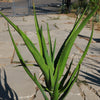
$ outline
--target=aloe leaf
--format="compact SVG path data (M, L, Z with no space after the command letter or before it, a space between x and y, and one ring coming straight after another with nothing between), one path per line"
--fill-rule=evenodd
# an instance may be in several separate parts
M53 93L53 97L51 97L51 100L58 100L59 96L59 82L58 84L59 80L59 71L61 70L58 70L56 79L54 89Z
M46 43L42 32L41 30L41 41L43 50L43 54L47 65L49 65L47 66L51 68L50 69L53 73L54 69L53 64L48 54ZM41 29L42 31L42 26Z
M45 100L49 100L46 95L42 87L38 81L35 75L33 76L32 74L25 63L25 62L22 57L17 47L13 38L10 30L9 25L8 26L8 30L13 44L16 51L18 57L24 69L29 76L36 84L40 90L43 95L43 98L44 96Z
M41 85L44 90L45 91L49 93L50 94L52 94L52 91L48 89L48 88L41 84Z
M47 25L48 37L49 45L50 57L52 62L54 62L54 58L56 45L56 39L55 39L53 48L52 50L52 45L50 33L48 23Z
M54 83L53 74L54 70L53 63L50 58L48 54L47 49L46 43L42 32L43 32L42 29L42 25L41 27L41 32L40 30L41 34L41 42L42 44L43 56L47 65L49 69L49 73L50 71L49 75L49 79L48 80L50 81L46 81L46 83L49 89L50 87L51 89L54 88ZM51 84L50 85L50 83L51 83Z
M55 52L56 44L56 40L55 38L53 49L53 61L54 63Z
M78 65L81 64L87 53L91 42L92 40L94 29L94 23L92 23L92 30L90 38L88 43L82 56L80 60Z
M10 19L6 17L6 16L1 13L2 15L9 23L20 35L23 39L26 45L31 53L35 59L36 61L43 73L44 74L46 83L50 84L48 83L49 81L49 71L50 67L51 67L52 70L53 70L53 67L51 66L49 66L49 67L45 64L45 60L44 59L38 51L34 45L29 38L25 35L23 31L18 28L11 20L10 22ZM47 63L50 64L52 63ZM52 72L53 73L53 71L50 71ZM51 74L51 76L52 75L54 74ZM42 37L41 39L43 39ZM50 61L49 59L48 61ZM53 80L52 78L51 80Z
M41 40L41 34L38 22L36 13L35 9L35 5L33 4L34 17L35 24L37 36L38 38L40 50L40 53L43 57L43 53Z
M98 5L88 16L84 19L77 29L73 34L74 35L71 35L70 39L64 43L63 47L63 51L62 49L60 57L58 61L59 62L55 62L57 65L55 73L55 78L57 75L57 71L60 66L59 80L60 79L63 73L66 63L67 60L70 53L72 47L77 36L84 27L90 18L91 18L98 8ZM58 52L58 54L59 54L59 53ZM63 60L62 61L62 59L63 59Z
M76 30L79 25L79 24L81 21L85 13L88 8L87 6L86 8L83 12L79 19L77 18L73 28L71 34L72 36L75 30Z
M59 96L59 100L64 100L64 99L67 95L74 84L77 79L79 74L79 69L77 73L77 74L71 82L71 83L67 89L67 90L62 93L64 94L62 94L60 98Z
M49 100L44 91L44 90L41 85L38 81L36 77L36 75L34 75L34 81L40 90L45 100Z
M53 89L54 87L54 81L53 77L54 79L53 74L54 70L53 63L51 60L51 59L48 54L47 49L46 43L42 32L42 26L41 29L41 40L43 52L43 56L47 65L49 68L49 73L50 71L49 76L49 81L46 82L46 83L48 87L48 88Z
M68 36L65 40L58 53L55 60L55 66L56 66L61 55L62 51L65 46L65 44L67 44L70 39L79 25L79 24L83 17L87 9L88 8L86 8L79 19L78 18L77 16L74 26L72 30Z
M65 81L68 77L69 72L70 72L71 67L73 63L73 58L72 60L67 71L66 72L60 83L60 88L59 86L60 90L63 86Z
M52 44L50 34L49 27L47 23L47 29L48 37L49 45L49 49L51 61L53 61L53 57Z
M78 19L78 16L75 22L74 26L72 30L68 36L65 40L58 53L55 60L55 68L57 64L59 59L59 60L62 53L64 50L63 50L65 46L67 47L66 45L67 45L67 44L70 40L73 35L75 31L79 25L79 24L82 19L86 11L88 9L86 8L80 18ZM66 62L69 54L69 53L67 54ZM70 50L69 51L70 52ZM66 49L67 49L67 48ZM67 51L67 50L66 50ZM63 53L64 54L64 53Z
M34 6L34 16L36 29L39 43L40 48L40 52L42 56L45 55L45 59L48 65L51 66L52 72L54 70L53 65L51 62L47 52L47 49L44 37L42 31L42 26L41 29L39 27L37 18L35 8L35 4ZM49 33L49 28L48 31ZM42 37L42 38L41 39L41 37Z
M93 36L94 24L92 27L92 30L89 42L88 43L83 54L80 59L76 67L71 76L63 88L63 91L61 92L65 92L68 88L70 85L71 83L72 85L72 82L77 73L79 72L80 66L87 53L88 50Z
M48 86L50 90L53 90L54 88L55 82L52 70L49 70L49 85Z
M44 59L40 54L34 45L26 35L18 28L17 32L18 31L19 34L20 32L21 36L23 39L26 45L31 53L35 59L40 68L43 72L43 73L46 77L50 77L48 75L48 70L49 72L47 65L45 63Z
M26 35L27 34L23 34L25 33L15 25L10 19L0 12L0 13L8 22L20 35L24 41L29 50L35 59L40 68L43 72L43 73L47 79L48 81L49 77L49 72L48 74L49 70L46 64L45 63L44 59L40 54L34 45L31 41Z
M24 67L27 72L28 73L30 73L28 69L28 71L26 70L27 68L27 67L24 60L23 59L15 43L10 30L9 25L8 24L8 30L13 44L16 51L18 57L23 67ZM33 74L29 75L31 74L28 74L31 78L32 75Z
M41 36L41 41L43 53L43 56L45 60L46 64L50 64L48 63L49 59L48 52L45 40L43 34L42 29L42 25L41 28L41 32L40 30Z

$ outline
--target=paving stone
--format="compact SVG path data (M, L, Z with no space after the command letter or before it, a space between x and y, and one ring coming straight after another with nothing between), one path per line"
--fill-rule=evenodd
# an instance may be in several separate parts
M79 79L83 80L87 83L97 91L99 92L100 88L100 77L99 79L100 74L99 69L100 69L99 64L100 66L100 62L99 62L95 59L88 58L86 57L83 62L81 68L80 72ZM100 93L99 94L100 96Z
M1 32L7 31L8 27L7 29L7 23L4 18L0 17L0 32Z
M2 73L1 73L3 77L3 71L5 70L7 78L6 80L9 85L16 93L19 99L19 100L23 100L26 99L27 100L34 95L35 91L35 88L36 86L32 80L31 80L22 67L23 66L17 66L16 68L16 65L11 65L4 67L4 70L1 69ZM39 68L31 66L29 68L33 75L34 75L35 72L37 77L38 79L41 72L39 69ZM5 79L5 76L4 77Z
M3 42L5 43L6 42L11 42L10 36L8 31L4 31L6 32L0 32L0 42L4 43Z
M17 47L18 47L21 54L23 58L26 62L31 62L35 63L35 61L33 57L29 51L26 46L22 45L23 46L18 45ZM15 62L19 62L19 58L17 56L16 51L14 55L13 62L17 63Z
M10 64L13 54L14 50L12 43L7 30L7 25L6 21L2 18L0 18L0 64L0 68L3 66L6 72L7 78L7 83L16 93L19 99L20 100L32 100L33 97L36 91L35 86L36 88L36 86L28 76L25 72L22 66L16 67L16 65L12 64ZM100 36L98 31L95 30L94 32L93 41L95 41L91 43L89 50L81 66L80 73L79 77L78 78L83 81L86 81L89 86L90 86L97 91L100 96L100 84L99 79L100 81L99 75L100 77L100 70L99 72L100 66L100 43L96 40L98 40ZM46 40L47 48L48 46L48 41L46 24L48 21L50 28L50 32L52 39L52 43L54 43L55 38L57 39L56 53L58 52L62 44L68 35L72 28L74 24L75 19L73 18L69 18L68 16L64 15L58 15L56 14L52 15L38 15L39 23L43 25L43 33ZM69 65L71 60L73 57L74 55L74 60L73 64L72 69L73 70L77 64L88 42L90 35L91 31L90 29L85 27L83 31L79 34L83 36L83 37L78 36L77 39L74 44L67 63L67 67ZM33 16L26 16L22 17L18 17L12 18L14 17L9 17L15 24L19 26L32 41L38 49L39 50L38 40L36 35L36 31L35 27L34 18ZM35 62L33 58L25 46L24 43L21 38L18 34L12 27L11 30L15 41L25 61L28 61L32 63L36 63ZM73 87L69 93L65 100L82 100L85 98L82 98L81 93L78 86L77 87L76 82ZM86 86L82 85L82 89L86 95L86 100L99 100L99 98L93 91L89 90ZM29 67L32 72L33 75L35 72L38 78L41 72L38 68L30 66L31 67ZM35 100L43 100L42 94L39 91ZM19 62L16 52L14 55L13 62ZM4 71L3 69L1 75L3 78L2 78L1 78L3 86L5 86L4 83L4 79L3 81L4 76Z
M0 67L2 67L10 64L11 63L11 59L9 58L0 58Z
M13 54L14 49L12 43L10 42L0 42L0 58L11 58Z
M70 100L68 99L73 100L84 100L82 97L80 92L79 89L75 83L68 95L66 96L64 100ZM35 99L33 100L43 100L43 96L41 95L40 91L38 91ZM47 96L49 96L48 93Z
M40 91L38 91L35 98L32 100L44 100L43 96ZM50 100L49 94L46 93L46 94L49 99Z
M82 97L78 87L75 83L74 85L69 93L66 97L65 100L84 100Z
M82 91L85 93L85 99L88 100L99 100L100 99L90 88L90 90L86 87L88 86L82 85L81 86Z

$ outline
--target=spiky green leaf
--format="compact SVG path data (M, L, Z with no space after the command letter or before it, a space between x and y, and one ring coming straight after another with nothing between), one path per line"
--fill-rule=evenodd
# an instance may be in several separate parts
M76 75L72 81L71 82L69 86L66 90L66 92L65 90L61 96L60 98L59 96L59 100L64 100L64 99L67 95L74 84L77 79L79 74L79 69Z
M40 53L43 57L43 52L42 45L41 40L42 42L41 37L41 28L40 30L39 26L36 13L35 9L35 5L33 4L34 17L35 24L37 36L38 38L40 50Z
M49 46L50 58L52 62L53 60L53 55L52 52L53 54L52 49L52 44L50 34L48 23L47 24L47 30L48 36Z
M75 74L79 73L80 66L87 53L88 50L93 36L93 31L94 25L93 25L91 34L90 39L85 49L83 54L80 59L76 67L71 76L65 85L62 90L62 92L66 92L65 91L69 89L67 88L69 88L72 83L73 85L72 81L75 82L75 81L72 80L76 80L75 78L77 75Z
M17 28L19 27L15 25L10 19L0 12L0 13L8 22L19 34L21 36L29 50L35 59L40 68L43 72L43 74L44 74L46 79L48 80L49 78L49 70L46 64L45 63L44 59L40 54L33 43L32 42L21 29Z
M45 100L49 100L48 99L42 87L38 81L35 74L34 77L30 71L27 66L20 53L17 47L13 38L10 30L9 25L8 26L8 30L13 44L18 57L24 69L29 76L35 83L38 87L43 95L43 96Z
M71 39L66 39L63 45L63 47L62 51L59 52L61 52L60 55L59 60L57 57L58 61L56 60L55 59L55 64L58 64L57 65L56 69L55 73L55 77L57 77L57 71L60 66L59 80L60 79L63 73L66 63L67 60L70 53L72 47L77 36L81 31L84 27L90 18L91 18L98 8L98 5L87 17L83 20L79 26L74 32L73 34L68 37L69 38ZM59 53L58 54L59 56ZM62 59L63 59L63 60L62 61ZM57 61L57 62L56 63L56 61ZM55 65L55 66L56 66L56 65Z
M73 58L70 64L68 69L64 75L60 83L59 89L61 89L62 88L64 84L66 79L67 79L70 72L71 67L72 67L73 62Z
M55 38L53 49L53 61L54 63L55 52L56 44L56 40Z

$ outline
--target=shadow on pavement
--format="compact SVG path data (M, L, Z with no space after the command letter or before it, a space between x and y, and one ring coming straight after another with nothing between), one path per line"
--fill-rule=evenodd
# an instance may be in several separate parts
M98 86L100 87L100 65L99 67L100 63L100 62L95 60L96 59L89 58L85 60L87 60L87 62L83 62L82 66L83 64L85 66L85 70L87 67L88 71L84 71L80 70L80 76L85 78L87 83ZM92 63L88 63L88 60L92 61L90 62Z
M12 89L11 88L7 82L7 80L6 71L4 69L0 69L0 100L18 100L18 97L15 91Z
M79 75L83 77L87 80L87 83L92 84L98 86L100 86L100 70L97 70L96 74L95 72L91 73L86 72L82 71L81 70L82 75Z
M91 37L80 35L80 34L77 36L84 38L85 39L89 39ZM94 41L98 43L100 43L100 38L93 38Z

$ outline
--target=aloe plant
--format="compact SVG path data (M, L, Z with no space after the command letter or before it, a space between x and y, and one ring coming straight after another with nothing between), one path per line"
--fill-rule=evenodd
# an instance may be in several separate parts
M64 75L63 74L68 58L69 55L72 47L78 35L84 27L89 20L94 14L97 11L98 7L97 5L84 19L83 21L83 17L86 11L85 9L83 13L78 20L78 17L75 22L74 26L72 30L68 36L65 40L55 58L56 38L54 44L55 45L52 45L49 28L49 26L47 23L47 30L49 45L49 51L48 53L47 47L44 36L43 35L42 27L43 26L39 27L39 22L38 24L37 16L35 10L35 5L33 5L34 13L34 17L36 29L38 39L39 43L40 50L38 50L32 42L21 29L17 26L7 17L2 13L0 11L0 13L7 21L18 33L22 38L25 43L25 44L37 63L39 68L40 68L44 76L45 82L45 86L38 81L35 74L33 75L29 69L28 68L28 67L20 53L16 45L10 30L9 25L8 26L8 30L12 41L17 54L22 65L26 72L29 76L35 83L38 87L43 95L43 96L45 100L49 100L46 94L46 92L48 92L51 100L63 100L67 95L75 82L76 81L79 74L80 67L82 62L86 55L90 44L92 39L93 33L93 27L91 34L90 39L76 67L73 71L70 77L68 77L69 73L73 63L73 58L72 61L71 61L68 69ZM66 82L67 78L69 80Z

